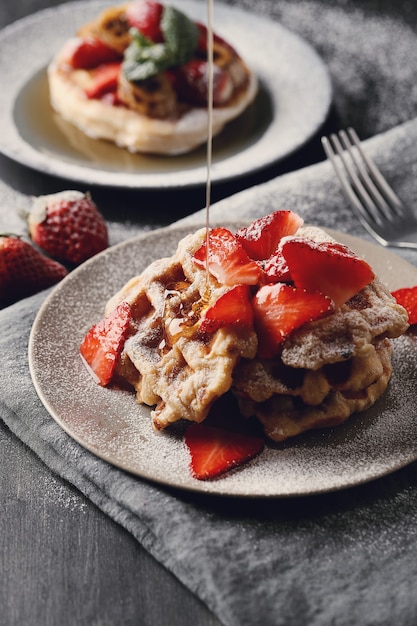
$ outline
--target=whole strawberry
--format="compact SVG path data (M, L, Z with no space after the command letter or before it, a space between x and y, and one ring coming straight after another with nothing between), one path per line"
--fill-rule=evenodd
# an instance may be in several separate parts
M63 262L74 264L79 264L103 250L108 246L108 233L106 223L89 195L78 191L69 190L36 198L28 218L29 233L33 241L50 256Z
M0 305L8 305L22 298L38 292L59 282L67 273L66 268L58 262L43 255L29 243L16 236L3 234L0 238Z

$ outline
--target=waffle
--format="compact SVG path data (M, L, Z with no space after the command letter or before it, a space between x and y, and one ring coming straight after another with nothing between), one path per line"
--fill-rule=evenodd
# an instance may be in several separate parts
M129 381L135 389L138 401L155 407L152 411L153 426L159 430L181 419L197 422L204 420L213 402L231 388L235 366L241 358L251 359L255 356L257 348L256 334L249 329L223 328L209 336L196 335L193 330L200 317L199 310L206 293L210 291L210 300L215 301L227 288L219 286L213 278L207 283L206 272L199 269L192 263L191 256L202 244L205 238L205 228L181 240L175 256L154 262L138 277L134 278L107 304L106 313L110 312L121 300L127 301L132 307L136 332L126 341L117 371L118 376Z
M240 363L234 374L234 389L242 415L255 415L262 423L266 434L275 441L279 442L313 428L334 426L343 422L353 413L369 408L385 391L391 376L392 339L404 333L408 326L407 317L403 308L397 304L379 278L375 277L373 281L331 315L305 325L292 333L285 343L281 354L273 360L254 359ZM322 241L330 239L323 231L312 227L300 229L300 234Z
M386 338L366 347L361 355L313 370L295 369L276 362L267 363L258 361L252 361L239 368L234 377L234 387L242 414L248 416L255 415L263 425L265 433L270 439L279 442L308 430L313 429L335 426L345 421L352 413L365 410L374 404L386 389L391 376L391 365L392 343Z
M174 155L187 153L207 141L208 115L206 104L186 100L178 93L169 76L162 72L142 81L127 80L123 71L120 71L115 99L106 93L103 97L92 98L85 96L94 84L96 68L74 68L71 64L71 56L77 38L67 41L50 62L47 71L51 105L61 118L75 126L87 136L96 139L104 139L135 153ZM230 88L219 103L215 103L212 118L212 136L218 135L228 122L236 118L248 107L255 97L258 89L258 82L256 77L237 52L224 42L215 40L214 63L225 72L230 80ZM125 14L127 4L106 9L92 22L79 28L78 38L96 38L103 42L122 57L133 38Z
M236 395L243 416L257 416L268 438L279 442L313 428L333 426L346 420L353 412L365 410L373 404L385 390L391 377L392 339L404 333L408 326L406 311L397 304L381 281L377 278L333 313L301 327L287 338L279 355L271 359L260 359L257 355L258 341L255 330L230 326L222 328L209 335L196 332L203 309L218 299L228 288L221 285L192 261L192 256L205 240L206 232L204 228L182 239L173 257L155 261L139 276L132 279L107 304L106 315L121 301L128 301L133 311L133 331L127 340L117 368L117 376L135 387L138 401L153 407L151 414L154 427L159 430L181 419L199 422L205 419L214 401L230 390ZM296 234L318 240L330 239L320 229L302 228Z

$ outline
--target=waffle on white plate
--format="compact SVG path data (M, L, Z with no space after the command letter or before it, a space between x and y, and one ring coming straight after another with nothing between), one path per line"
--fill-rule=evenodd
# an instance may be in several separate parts
M47 68L51 104L63 119L73 124L92 138L108 140L132 152L172 155L185 153L206 142L208 134L207 98L208 94L207 28L173 7L149 0L135 0L129 3L105 9L92 23L81 26L76 36L65 43ZM257 92L257 78L235 49L223 39L214 34L213 50L213 136L218 135L227 123L240 115L253 100Z

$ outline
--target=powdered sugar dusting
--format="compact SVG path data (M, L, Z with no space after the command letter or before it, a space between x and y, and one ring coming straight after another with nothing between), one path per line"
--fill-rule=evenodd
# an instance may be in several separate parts
M192 478L189 469L189 455L182 439L181 426L157 434L151 427L150 408L137 404L133 393L96 386L82 364L78 351L78 346L86 330L102 316L105 303L131 276L145 268L152 260L171 254L189 229L169 229L139 237L110 249L87 262L57 286L39 313L30 339L30 358L32 375L40 397L51 414L68 433L86 448L107 461L130 472L157 482L202 492L240 496L270 497L309 494L333 490L367 481L395 470L417 458L417 430L415 388L416 337L410 334L395 341L393 365L394 374L386 394L368 411L353 416L344 424L334 429L309 433L281 444L267 444L263 453L254 460L216 480L203 482ZM390 287L391 276L400 274L404 282L417 282L416 270L404 261L371 244L340 235L338 239L373 260L374 267Z
M326 3L325 11L320 0L303 0L296 2L285 0L275 3L269 0L257 0L256 9L259 14L271 17L305 38L326 61L335 87L334 99L336 108L345 126L352 125L362 138L375 135L396 125L414 118L417 114L415 87L410 90L410 85L417 85L417 66L409 62L409 58L415 58L417 53L417 40L412 26L407 26L404 20L396 20L388 17L383 11L373 10L372 3L366 8L357 6L352 2ZM243 6L251 7L253 0L242 0Z

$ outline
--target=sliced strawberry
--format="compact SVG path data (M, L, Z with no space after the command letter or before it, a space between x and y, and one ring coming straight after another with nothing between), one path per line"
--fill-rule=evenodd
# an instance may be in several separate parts
M147 38L154 42L162 42L164 39L160 26L163 10L163 6L161 3L150 0L138 0L127 4L125 12L127 21L130 26L135 28L143 34Z
M292 332L306 323L316 320L329 313L333 310L332 300L320 292L311 292L281 283L271 285L266 285L260 288L253 299L254 319L259 341L258 354L261 358L273 358L279 351L282 344Z
M263 271L262 282L267 283L287 282L291 282L291 276L286 259L283 255L281 247L279 245L276 252L270 256L267 260L258 262Z
M207 60L192 59L185 64L175 69L171 74L173 77L174 87L178 95L179 99L197 106L203 106L207 105L208 99L208 80L209 72ZM225 70L214 64L213 71L213 106L220 106L226 102L231 96L234 88L232 80L230 76Z
M206 56L208 48L208 31L206 26L199 22L195 22L200 32L197 45L197 52ZM233 55L237 54L234 48L225 40L215 33L213 33L213 42L218 43L227 48L233 53Z
M186 430L184 438L191 455L191 470L194 477L200 480L211 479L253 458L263 450L265 439L202 424L193 424Z
M99 385L104 386L109 384L113 376L117 361L120 356L128 331L131 318L131 309L129 303L121 302L110 315L102 319L89 330L85 336L80 346L80 353L83 360L93 378Z
M298 288L322 292L332 299L337 309L372 281L374 277L374 272L368 264L356 255L347 247L341 244L332 242L317 242L301 238L293 238L284 242L282 246L282 252L287 262L294 283Z
M87 97L90 99L100 99L104 94L117 90L118 79L121 69L121 65L120 61L115 63L110 63L101 65L94 70L93 71L91 82L85 92Z
M254 285L258 282L261 272L259 267L256 262L250 259L240 243L232 233L227 229L222 227L211 229L209 236L209 243L208 266L209 271L221 284L233 286L233 285L242 284ZM195 253L193 259L198 266L206 268L206 242L201 246Z
M121 55L101 40L93 37L88 37L84 38L78 37L69 41L66 48L66 55L68 63L75 69L83 69L87 70L92 69L100 65L115 62L121 60Z
M409 288L403 288L396 290L392 292L393 297L396 299L397 303L404 307L408 313L409 321L410 326L411 325L417 324L417 285Z
M257 260L268 259L275 252L280 241L284 236L294 235L299 228L303 225L303 219L297 214L291 211L283 211L277 211L253 221L249 226L239 229L236 234L237 238L242 244L250 258Z
M197 51L206 55L207 54L208 44L208 34L207 27L203 24L199 22L195 22L199 30L199 36L197 44Z
M250 297L249 288L247 285L237 285L229 290L217 299L215 303L207 309L200 323L200 331L209 333L214 332L224 326L242 326L251 328L253 324L253 312L249 297Z

